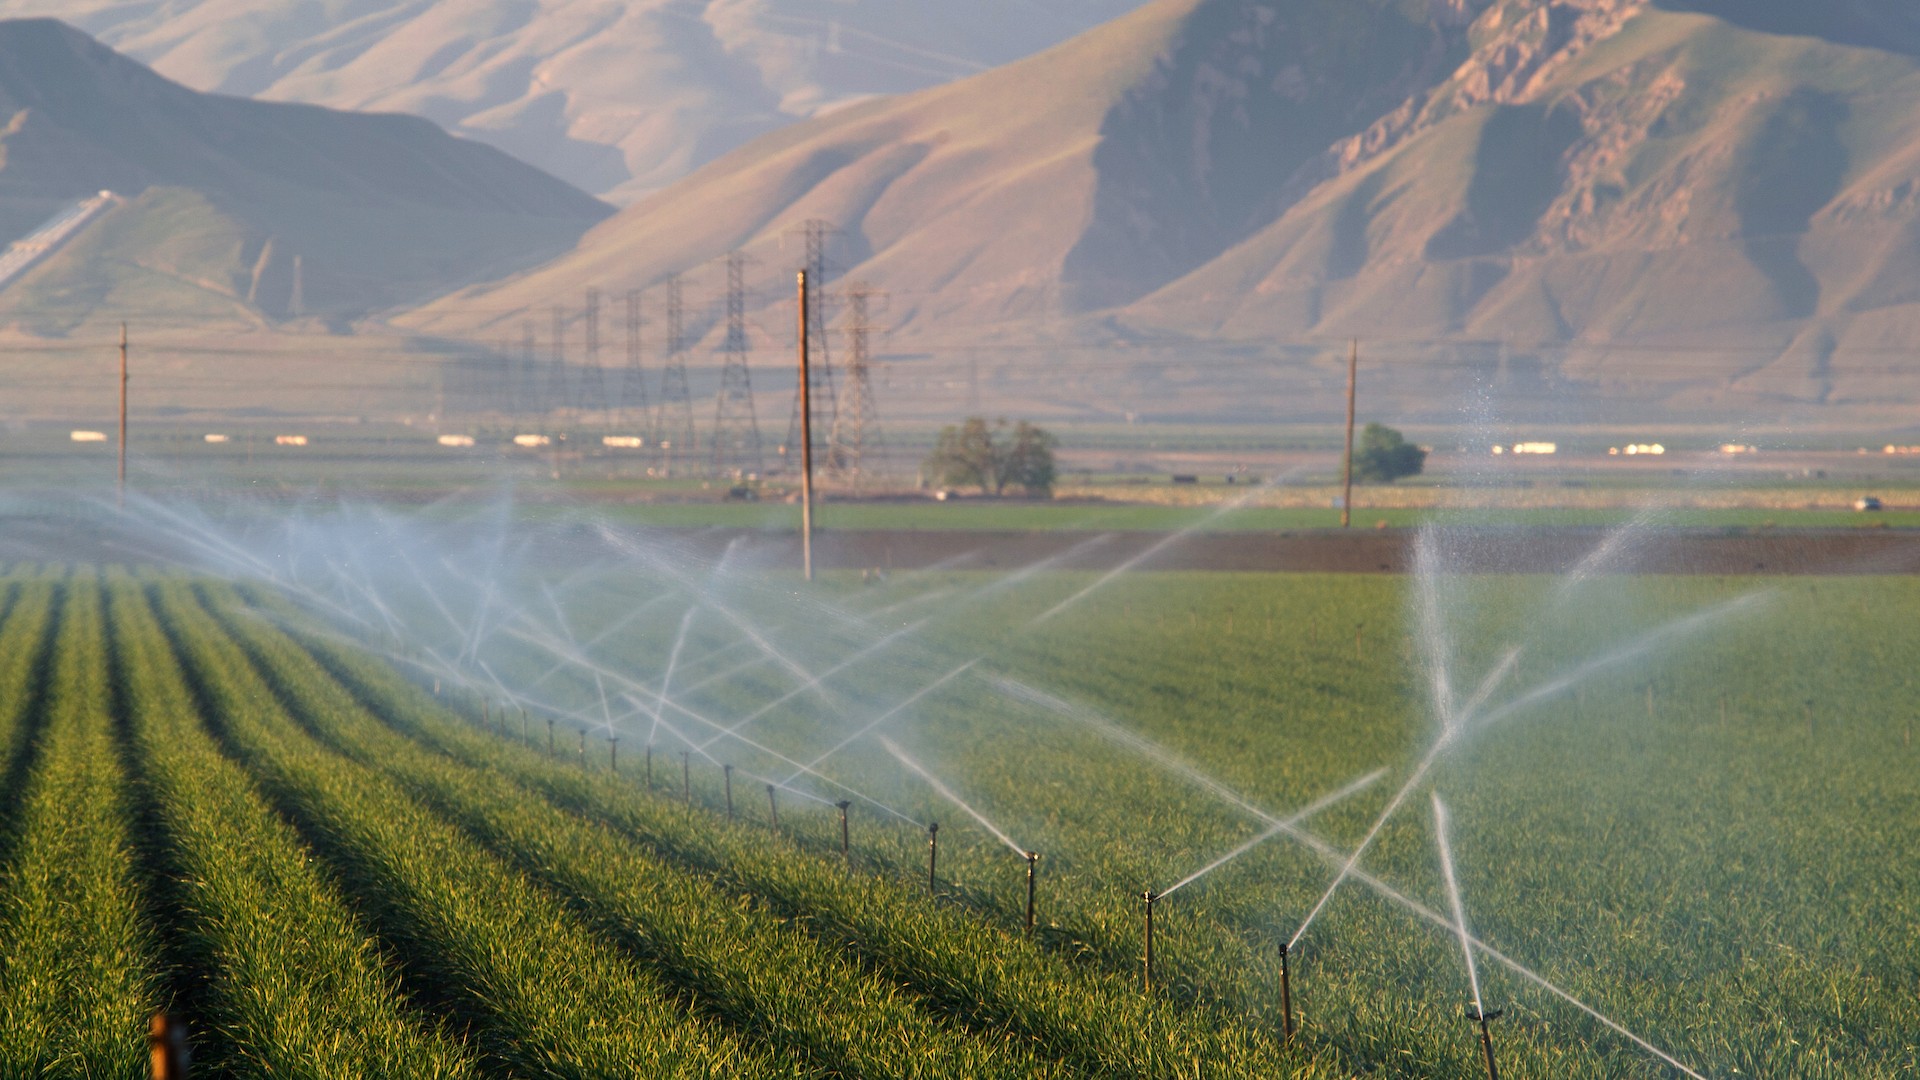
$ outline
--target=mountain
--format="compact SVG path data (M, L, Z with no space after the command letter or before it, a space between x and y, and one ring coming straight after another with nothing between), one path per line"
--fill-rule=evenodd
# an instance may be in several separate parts
M426 306L403 321L444 334L484 331L588 287L639 288L739 247L760 257L762 295L784 296L793 225L811 217L837 224L840 267L889 291L903 348L1007 342L1116 343L1195 355L1194 349L1272 350L1362 336L1468 376L1522 379L1547 396L1591 385L1697 407L1757 403L1862 404L1913 391L1893 357L1920 324L1920 10L1900 0L1423 0L1159 0L1046 52L946 86L852 106L758 139L593 229L573 252L533 271Z
M0 241L20 237L62 208L106 188L118 196L112 208L0 292L0 316L41 332L60 332L98 312L108 317L281 319L314 314L336 325L367 312L432 296L465 282L506 274L563 251L612 208L490 147L449 136L426 120L396 115L362 115L199 93L170 82L56 20L0 20Z
M0 16L56 15L187 86L206 91L356 110L408 112L513 154L587 190L620 202L660 187L759 134L864 97L913 91L969 75L1047 47L1137 6L1140 0L943 0L937 3L858 0L401 0L0 0Z

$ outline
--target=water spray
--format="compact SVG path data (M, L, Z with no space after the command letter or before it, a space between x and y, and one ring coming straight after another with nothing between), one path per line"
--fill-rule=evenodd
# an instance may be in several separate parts
M1141 893L1144 904L1144 945L1143 986L1145 991L1151 995L1153 989L1154 959L1154 905L1159 896L1150 889Z
M1025 932L1031 936L1035 923L1035 900L1037 865L1040 856L1037 852L1029 851L1025 853L1027 894L1025 916Z
M1450 816L1438 793L1434 791L1432 798L1435 821L1435 832L1456 933L1459 939L1470 982L1471 1000L1466 1010L1467 1018L1478 1025L1482 1049L1490 1080L1499 1080L1491 1041L1489 1023L1501 1014L1500 1010L1485 1010L1473 952L1473 940L1467 925L1461 893L1450 845Z
M939 826L936 821L928 824L928 889L930 897L936 895L937 889L936 869L937 865L937 837Z
M842 837L842 853L848 870L852 871L852 863L850 849L850 834L848 812L852 802L848 800L841 800L834 804L838 810Z
M732 776L734 768L733 764L723 764L723 780L727 818L730 822L734 820L735 814L732 792Z
M765 785L769 801L770 817L770 826L776 830L779 826L775 785L769 782Z

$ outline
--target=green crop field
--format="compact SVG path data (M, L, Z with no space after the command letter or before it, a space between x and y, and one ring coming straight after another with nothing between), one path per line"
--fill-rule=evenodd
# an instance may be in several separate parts
M513 608L485 581L356 604L347 588L284 589L150 567L15 565L0 584L0 1075L142 1077L146 1017L163 1009L188 1020L198 1076L433 1077L1471 1077L1483 1073L1426 790L1447 799L1463 898L1503 1076L1595 1078L1699 1076L1906 1078L1920 1070L1920 758L1913 741L1917 581L1905 578L1459 578L1432 583L1383 576L1176 574L901 575L882 583L743 575L694 581L664 563L644 573L589 566L523 580ZM1279 956L1398 790L1421 779L1289 954L1297 1035L1283 1036ZM1156 902L1153 987L1142 987L1143 901L1244 845L1247 851ZM1419 774L1437 732L1436 696L1479 720ZM1025 932L1027 849L1037 852L1036 928ZM941 824L930 890L927 822Z

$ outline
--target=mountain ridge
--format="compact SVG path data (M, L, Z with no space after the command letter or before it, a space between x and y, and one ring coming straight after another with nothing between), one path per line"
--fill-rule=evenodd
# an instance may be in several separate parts
M24 234L61 205L109 188L125 200L0 295L0 314L55 332L115 303L138 310L150 307L134 277L196 285L204 296L184 310L251 319L322 313L333 325L394 304L415 302L481 275L508 273L568 248L587 227L612 211L603 203L491 148L449 136L426 120L400 115L354 115L308 106L202 94L169 82L57 20L0 20L0 230L6 239ZM277 279L278 301L263 300L262 275Z
M892 291L901 336L930 346L1017 340L1128 344L1272 340L1276 349L1359 336L1418 343L1501 366L1518 350L1555 378L1688 402L1864 403L1899 389L1878 358L1920 327L1920 294L1907 284L1920 241L1920 100L1920 16L1887 17L1884 48L1858 43L1885 0L1860 0L1812 12L1788 3L1717 0L1431 0L1160 0L1042 54L947 86L813 120L740 149L597 227L572 255L404 316L406 324L453 334L596 284L634 289L739 247L781 267L780 234L809 216L841 224L845 272ZM1639 350L1663 347L1689 358L1658 372Z
M623 203L664 185L757 135L869 96L912 91L977 72L1045 47L1135 6L1141 0L954 0L932 5L876 0L411 0L379 5L343 0L0 0L0 15L56 15L193 89L354 110L409 112L519 157L598 195Z

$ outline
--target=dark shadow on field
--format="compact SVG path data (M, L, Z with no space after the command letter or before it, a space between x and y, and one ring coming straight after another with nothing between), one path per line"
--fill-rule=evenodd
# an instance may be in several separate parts
M36 643L12 744L9 748L5 773L0 778L0 872L10 867L14 856L19 818L30 776L39 758L46 731L51 701L55 643L63 620L67 589L66 581L54 582L46 622ZM24 585L9 590L0 627L15 614Z
M155 795L145 756L139 751L127 664L122 641L125 626L115 613L122 605L147 603L144 595L133 586L102 585L101 592L109 711L116 752L129 784L129 835L132 843L135 887L145 923L154 929L164 987L163 1010L186 1020L197 1069L221 1076L232 1064L233 1046L206 1022L212 1015L218 964L207 936L195 929L184 898L186 876L175 855L178 847Z
M186 646L176 618L154 584L143 591L163 631L197 713L220 753L249 774L274 812L290 824L370 938L376 941L398 975L399 991L411 1009L452 1036L473 1045L488 1072L520 1076L524 1062L510 1054L511 1040L487 1036L495 1015L486 1002L471 993L457 973L442 970L432 962L437 954L403 906L379 903L381 875L357 857L351 846L335 838L317 817L303 808L295 794L268 767L244 749L228 726L226 713L216 705L204 672ZM194 589L195 601L205 604L201 589Z
M1095 1075L1116 1076L1110 1059L1085 1041L1098 1035L1052 1027L1022 1008L1021 1002L991 993L991 987L963 983L842 913L812 901L802 883L746 873L664 829L608 807L587 786L568 782L578 775L531 747L524 748L539 756L526 767L500 770L408 716L410 703L396 701L302 634L289 636L372 716L401 736L474 769L497 770L507 781L573 816L616 832L668 867L704 878L725 894L762 906L830 949L843 951L865 972L913 995L924 1012L939 1022L979 1036L1013 1033L1047 1047L1046 1052L1076 1069ZM1039 928L1035 944L1055 961L1103 975L1137 976L1139 960L1135 941L1113 941L1058 925ZM1018 917L1001 898L974 887L948 886L938 895L937 905L959 913L990 916L997 926L956 928L956 932L1000 936ZM578 900L525 853L503 849L499 839L474 830L450 809L436 804L435 811L576 907ZM1217 1009L1227 1005L1184 980L1170 979L1158 993L1178 1009ZM632 931L589 913L595 926L616 934L630 953L648 962L660 962L652 943L635 940ZM841 862L837 847L785 832L779 839L831 865ZM739 836L756 825L707 822L710 834ZM676 982L698 969L681 958ZM914 867L888 865L887 872L908 876ZM432 702L430 708L447 711L445 702ZM718 816L719 807L700 805Z
M196 598L271 690L280 709L319 744L342 759L386 777L437 816L555 898L564 909L610 941L635 963L662 981L690 1011L749 1038L790 1049L833 1075L856 1075L854 1064L843 1059L830 1045L799 1038L770 1039L768 1032L778 1027L752 1011L740 1009L712 990L716 978L698 959L675 947L670 939L648 935L598 899L584 893L535 853L526 850L409 776L405 770L373 758L366 749L354 746L312 712L312 707L285 680L231 610L196 587ZM328 666L321 664L375 722L386 723L378 710ZM604 822L586 821L597 828L609 828Z

